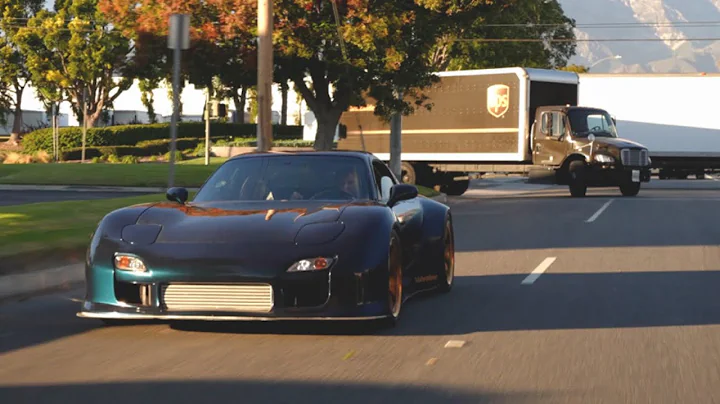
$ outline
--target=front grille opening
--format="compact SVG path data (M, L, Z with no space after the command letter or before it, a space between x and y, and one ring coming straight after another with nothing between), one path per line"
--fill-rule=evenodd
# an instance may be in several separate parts
M649 165L649 158L648 151L646 150L622 149L621 154L621 158L623 165L633 167L644 167Z
M126 304L144 306L151 306L151 285L135 284L116 281L115 284L115 296L118 301Z
M295 280L284 286L282 290L283 294L283 299L285 307L301 308L316 307L325 304L328 298L329 292L329 283L327 278L304 281L305 280Z
M201 311L224 312L259 312L266 313L272 310L274 304L272 287L266 284L169 284L161 286L160 304L168 311Z

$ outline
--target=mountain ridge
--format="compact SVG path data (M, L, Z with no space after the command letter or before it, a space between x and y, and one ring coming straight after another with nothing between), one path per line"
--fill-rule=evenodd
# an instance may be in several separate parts
M592 72L603 73L693 73L700 72L715 73L720 72L720 0L558 0L566 14L577 21L576 37L580 40L577 45L577 54L569 62L590 67ZM697 41L698 38L718 38L712 41ZM614 59L618 54L622 58Z

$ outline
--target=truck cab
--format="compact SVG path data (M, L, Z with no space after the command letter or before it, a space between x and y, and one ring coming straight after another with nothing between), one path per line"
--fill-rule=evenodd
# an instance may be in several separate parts
M565 106L543 106L537 108L531 132L531 141L532 161L534 165L554 172L556 183L568 186L573 197L585 196L588 187L599 186L618 186L624 196L634 196L638 194L642 182L650 182L650 160L648 150L642 144L619 138L615 122L608 112L602 109L567 105Z

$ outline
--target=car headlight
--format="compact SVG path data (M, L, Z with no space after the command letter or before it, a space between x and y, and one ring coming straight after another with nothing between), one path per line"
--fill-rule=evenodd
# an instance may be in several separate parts
M335 259L331 258L317 257L319 258L314 258L301 260L297 262L290 266L287 272L303 272L310 271L323 270L329 268Z
M614 163L615 161L615 159L611 156L603 154L596 154L594 157L595 160L601 163Z
M115 269L124 271L137 272L146 272L147 268L143 261L138 257L132 255L124 254L116 254L114 258L114 263Z

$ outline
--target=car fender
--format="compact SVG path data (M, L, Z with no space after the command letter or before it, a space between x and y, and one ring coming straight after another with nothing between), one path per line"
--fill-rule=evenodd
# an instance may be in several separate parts
M339 219L345 226L345 230L337 240L338 247L346 252L347 257L357 263L354 267L366 270L373 269L379 266L387 267L387 257L389 252L390 236L397 223L392 211L387 207L380 205L373 206L351 207L345 209Z

